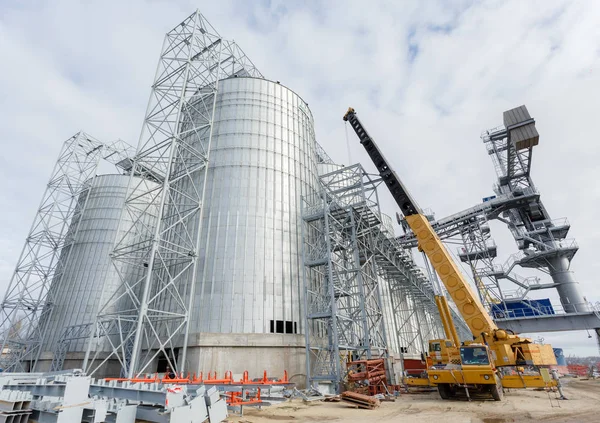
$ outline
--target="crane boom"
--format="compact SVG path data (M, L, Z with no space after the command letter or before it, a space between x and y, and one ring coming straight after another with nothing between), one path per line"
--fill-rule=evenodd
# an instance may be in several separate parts
M435 295L435 301L437 306L440 313L440 317L443 325L445 334L452 342L457 348L461 343L456 328L454 324L450 309L445 296L441 295Z
M471 331L474 337L494 336L498 328L491 318L463 275L450 254L433 229L428 220L385 158L356 115L354 109L350 108L344 116L344 120L349 122L359 138L361 143L371 158L383 180L405 217L406 221L418 240L419 246L426 254Z
M460 360L459 368L455 369L456 363L451 363L452 347L456 349L459 345L458 337L449 312L448 306L443 296L436 296L436 301L447 336L453 340L454 346L446 344L448 355L448 364L441 368L431 365L427 371L429 384L436 386L442 399L447 399L453 396L458 388L463 389L468 393L470 389L490 394L493 399L498 401L502 399L502 388L552 387L556 386L562 394L558 378L550 378L548 370L543 368L557 363L551 345L532 343L531 340L498 328L445 247L426 218L357 117L353 108L349 108L344 117L344 121L349 121L378 170L380 175L405 217L405 221L414 233L420 250L424 252L442 281L472 333L473 341L464 343L459 348ZM520 365L538 366L539 375L523 374ZM513 367L516 375L503 374L498 368ZM441 340L430 340L430 349L436 342ZM444 358L440 350L440 359Z

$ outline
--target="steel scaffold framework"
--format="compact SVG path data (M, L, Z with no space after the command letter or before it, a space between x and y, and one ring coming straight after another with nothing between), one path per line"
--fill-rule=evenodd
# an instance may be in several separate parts
M309 385L322 381L331 382L338 390L345 377L345 368L343 364L346 359L389 357L390 345L394 345L397 350L419 354L430 336L439 334L441 326L431 285L383 222L376 187L382 182L366 174L360 165L354 165L320 176L322 192L302 199L305 307L306 315L307 371ZM456 314L454 319L461 330L466 326ZM386 325L392 332L391 337L386 332Z
M463 247L458 250L459 259L469 265L480 297L490 312L496 317L521 317L506 309L505 300L524 300L532 290L553 288L553 284L542 284L538 277L523 277L514 273L514 268L518 266L534 268L545 273L551 273L554 269L552 259L558 256L566 257L570 261L578 249L575 240L565 239L570 226L566 219L551 220L531 177L532 146L518 150L510 139L510 131L503 125L483 132L481 138L493 163L498 179L494 187L496 196L484 199L483 203L431 223L442 240L460 236ZM507 262L501 265L495 264L496 246L491 236L488 221L494 219L507 225L521 251L510 256ZM580 303L564 307L566 312L588 312L590 304ZM416 241L412 232L398 238L405 246L416 246ZM530 304L524 303L536 314L554 314L554 310L533 309ZM507 290L502 280L509 281L514 289ZM524 123L533 124L533 119L527 118Z
M490 228L486 216L478 216L471 219L471 223L462 225L460 233L463 244L463 248L459 248L458 255L459 259L463 262L468 263L480 299L487 310L492 310L492 306L504 300L502 292L495 274L497 267L494 263L494 259L497 255L497 248L495 243L490 234Z
M559 281L560 277L555 278L552 272L561 273L569 268L559 261L564 257L568 264L579 248L574 240L566 238L570 225L566 219L552 220L538 195L534 200L506 210L499 219L508 226L521 252L510 256L504 265L493 265L490 269L479 272L482 276L490 276L496 280L497 290L487 284L482 287L484 291L483 295L493 296L502 300L524 300L531 291L556 287L552 284L542 284L538 277L522 277L514 273L513 269L517 266L533 268L549 274ZM537 192L531 176L531 166L533 146L522 149L517 148L511 137L512 126L500 126L483 132L481 138L492 160L498 179L494 189L498 196L507 195L515 196L521 193ZM561 295L561 302L566 313L590 312L590 305L583 300L575 303L564 303ZM494 315L499 318L522 317L507 309L504 301L494 307ZM532 312L541 315L553 315L556 311L543 309L524 302ZM515 290L503 290L500 284L501 279L507 280L516 286ZM522 117L528 125L534 125L534 120L530 117L523 105L519 110L525 113ZM505 125L507 116L505 111Z
M103 143L83 132L78 132L64 143L48 183L1 306L1 320L0 327L3 331L2 352L0 365L3 370L20 372L35 369L45 337L44 325L48 322L53 310L54 300L50 286L59 285L65 269L69 262L70 254L60 255L74 242L78 227L69 227L85 209L85 200L80 208L78 203L90 189L86 182L95 175L99 162L103 159L118 166L132 153L131 147L121 140L109 145Z
M72 342L75 341L88 340L94 325L93 323L87 323L83 324L69 326L64 329L53 353L52 361L51 363L50 372L55 372L63 370L63 366L67 353Z
M533 146L537 145L537 132L534 127L535 123L525 107L521 106L504 113L504 125L483 132L480 136L493 163L497 177L494 187L495 196L484 198L482 203L431 223L442 240L459 236L463 246L458 252L459 258L470 266L481 299L499 325L512 330L527 332L595 329L600 346L600 312L581 293L569 264L579 248L575 240L567 238L570 225L566 218L551 219L531 178ZM504 264L495 264L496 248L486 223L490 220L499 220L508 227L520 251L511 255ZM557 289L561 302L559 306L532 301L530 293L545 289ZM550 276L553 283L542 283L538 276L521 277L513 271L517 266L534 269ZM397 238L404 246L416 247L415 235L410 232ZM518 132L520 128L525 128L531 138L524 138ZM515 309L507 307L512 302L522 306ZM519 145L512 139L514 130L516 135Z
M120 288L102 301L94 333L90 337L84 365L89 374L93 374L109 359L118 359L124 376L132 377L149 369L149 365L162 353L174 371L184 371L197 267L204 196L217 92L220 79L235 76L263 77L234 42L224 40L197 10L166 34L135 158L132 162L132 175L123 213L134 223L116 243L112 256L116 269L123 263L137 268L143 276L131 281L120 274ZM156 210L158 218L156 227L151 227L144 216L151 210ZM154 181L157 185L150 187L134 176ZM175 363L176 351L180 346L182 354Z
M391 342L395 342L394 350L402 356L417 357L428 348L428 340L444 338L439 312L435 303L435 289L433 283L414 262L408 253L404 251L392 236L385 238L384 247L377 250L380 261L381 277L386 283L382 285L387 298L389 310L387 314L389 318L388 326L392 332ZM451 304L451 312L461 339L469 339L469 332L463 320Z
M376 211L370 210L378 204L370 198L374 192L372 188L367 191L362 184L362 169L357 165L344 172L337 172L321 177L323 192L304 200L303 204L305 251L305 281L307 364L310 385L317 381L330 381L338 391L345 374L344 361L377 358L387 358L388 352L374 255L369 246L373 231L378 230L381 223Z

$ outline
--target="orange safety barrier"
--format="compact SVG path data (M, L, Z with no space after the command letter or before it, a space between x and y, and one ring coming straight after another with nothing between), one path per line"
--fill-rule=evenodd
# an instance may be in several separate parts
M155 383L160 382L160 377L159 379L157 372L156 374L155 372L154 377L139 377L139 375L135 378L130 379L131 382L136 383Z
M223 379L216 379L216 370L213 377L211 378L209 372L209 378L203 383L208 384L231 384L233 383L232 372L230 371L226 371Z
M171 378L167 375L165 375L165 377L160 381L164 384L189 384L190 382L190 375L188 372L188 376L186 379L183 375L183 373L180 373L178 377L176 373L176 378Z
M286 370L284 370L284 374L283 379L279 380L275 379L269 379L267 376L267 371L265 370L263 375L263 379L259 382L257 383L273 385L282 384L288 384L289 382L288 375Z
M249 379L249 375L248 371L244 371L242 378L239 382L241 384L250 384L255 383L250 380Z
M142 377L138 376L134 378L105 378L104 381L111 381L141 383L183 384L197 384L220 385L243 385L247 384L258 385L281 385L290 383L287 371L284 371L283 379L279 380L275 378L271 379L267 376L267 372L265 369L262 379L254 381L249 378L248 371L244 371L242 378L239 382L235 382L231 371L226 371L222 379L217 379L217 371L209 372L205 380L201 371L197 377L196 373L192 374L188 372L187 377L184 377L183 373L177 374L172 378L167 374L161 379L156 372L153 377Z
M577 364L570 364L567 366L570 374L576 375L582 377L584 377L588 375L589 371L589 366L585 365Z
M204 382L203 379L203 374L201 371L199 374L199 377L196 376L196 373L194 373L192 378L191 381L192 384L201 384Z

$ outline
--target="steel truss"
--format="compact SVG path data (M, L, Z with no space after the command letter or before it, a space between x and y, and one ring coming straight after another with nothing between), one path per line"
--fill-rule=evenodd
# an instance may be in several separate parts
M54 351L50 369L50 372L55 372L63 370L64 361L67 353L73 341L83 341L88 340L92 332L94 326L93 322L84 324L69 326L64 329L59 341L56 346Z
M59 285L65 269L69 262L70 254L62 254L63 251L68 251L77 234L77 227L70 227L71 222L80 222L79 215L85 210L86 195L90 186L88 182L95 174L98 166L102 159L119 166L132 154L131 147L119 140L109 145L103 143L83 132L79 132L64 142L48 183L1 306L1 327L3 332L2 351L0 366L4 371L20 372L34 370L40 355L45 335L45 325L49 320L53 310L54 302L53 293L57 291L49 287Z
M495 272L496 268L494 264L494 259L497 255L497 248L495 243L490 234L490 228L487 220L485 216L476 216L471 224L463 226L460 234L463 242L463 247L459 249L459 257L461 261L468 263L479 295L483 305L490 311L493 305L503 301L502 293Z
M356 165L343 172L336 172L321 177L323 192L311 198L305 198L303 205L305 249L305 267L307 367L310 385L318 381L329 381L339 390L345 375L344 361L377 358L387 358L388 352L377 274L377 266L373 252L369 247L374 231L379 231L381 223L376 202L372 198L375 193L372 187L364 189L362 168Z
M319 143L315 143L315 148L317 160L317 163L334 164L333 160L332 160Z
M516 191L536 190L530 176L532 159L533 147L517 151L510 138L510 132L503 125L484 132L481 137L492 160L498 179L494 189L497 195L510 194ZM510 222L508 226L517 241L522 238L522 233L527 230L526 224L529 219L522 214L526 211L518 208L512 208L503 212L504 217ZM532 204L532 212L539 216L547 215L546 211L541 202Z
M302 199L304 251L304 279L306 316L307 372L309 385L324 381L332 383L338 391L346 376L344 362L348 359L389 358L389 348L386 324L393 332L391 344L410 346L420 344L415 348L420 353L431 332L441 327L430 282L417 268L409 255L384 225L376 190L381 181L373 179L357 164L320 176L322 192ZM384 310L390 314L384 323ZM402 313L403 307L413 315ZM426 302L428 309L419 307ZM385 304L381 296L386 295Z
M381 272L380 277L385 283L381 284L385 300L388 333L392 333L390 344L393 345L393 350L402 356L417 357L428 348L428 339L445 338L438 310L435 301L436 290L431 276L427 277L420 267L417 267L411 256L404 250L398 241L389 236L379 237L380 241L376 245ZM451 311L460 339L470 339L470 332L464 321L459 315L452 304Z
M537 289L542 286L539 278L534 276L522 277L513 272L513 267L519 262L515 260L516 256L512 256L510 265L506 266L495 264L495 259L497 254L496 246L491 236L488 222L485 216L479 216L473 224L464 227L461 236L464 247L459 250L459 256L462 261L469 264L481 301L495 318L506 313L498 311L507 300L523 300L531 289ZM510 281L518 288L514 290L506 290L501 285L502 280Z
M382 284L390 311L386 314L390 320L389 326L393 336L389 337L394 343L394 349L401 357L419 357L422 352L427 351L429 339L445 338L437 310L427 303L420 301L412 296L409 290L404 287L394 286L394 281L386 278L387 283ZM390 285L394 288L390 291ZM466 338L463 332L463 337Z
M499 219L508 226L521 252L512 255L504 265L492 265L490 269L478 272L483 276L492 276L496 281L497 289L493 289L491 285L483 287L482 295L493 296L500 299L509 299L520 300L525 299L530 291L557 287L561 283L568 283L572 285L573 280L571 276L565 278L561 277L568 269L568 263L577 251L578 247L574 240L565 239L570 226L566 219L552 220L538 195L536 199L504 211ZM498 179L494 189L498 196L515 195L522 193L537 192L531 176L532 146L519 150L511 139L512 127L502 126L483 132L481 138L492 160ZM534 268L550 274L556 284L541 284L539 278L535 277L522 278L512 272L515 266ZM565 302L561 293L561 300L565 312L569 313L590 312L590 307L579 293L576 286L569 293L574 297L579 299L574 302ZM516 290L504 290L500 288L500 279L505 279L517 286ZM536 308L534 312L538 314L554 314L555 310L544 310ZM534 126L534 120L530 118L526 109L522 107L525 111L526 123ZM501 313L502 317L509 315L509 311L504 308Z
M172 369L181 372L185 366L189 325L196 277L204 196L217 92L220 79L236 76L263 77L234 42L224 40L197 10L166 34L136 154L131 164L131 179L123 213L133 223L116 244L111 258L117 270L124 264L137 268L143 276L131 281L121 274L120 289L103 300L97 319L96 331L90 340L84 365L89 374L94 374L108 359L119 360L124 375L131 377L150 369L150 365L163 353ZM159 224L153 227L145 216L155 209ZM148 185L143 179L154 181L156 185ZM181 348L182 354L176 355L176 348Z
M520 331L546 331L594 328L600 334L600 315L581 293L570 268L570 262L579 248L575 240L566 238L570 227L567 219L551 219L532 180L531 171L533 146L538 142L532 138L518 147L512 139L513 131L527 126L531 129L535 123L524 106L505 113L505 125L482 132L481 138L492 161L498 178L494 188L495 196L487 198L480 204L431 223L440 238L447 239L460 236L463 247L458 250L459 258L470 266L481 299L501 326ZM495 264L496 247L490 234L487 222L493 218L507 225L520 251L510 256L505 264ZM546 306L526 301L533 290L557 289L561 302L560 306ZM516 266L535 269L551 276L553 283L541 283L538 276L522 277L513 272ZM412 232L398 238L399 242L408 247L416 246L416 240ZM509 310L505 301L522 301L523 309ZM529 318L533 315L544 317L535 321Z

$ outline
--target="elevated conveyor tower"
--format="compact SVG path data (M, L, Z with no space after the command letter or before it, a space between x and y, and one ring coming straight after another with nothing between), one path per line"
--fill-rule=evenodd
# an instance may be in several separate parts
M595 329L598 335L600 328L600 313L598 308L588 302L570 266L571 261L578 250L577 242L568 236L570 225L566 218L553 219L544 205L531 177L533 147L538 145L539 137L534 120L524 105L507 111L503 115L504 125L483 132L481 138L493 162L498 179L494 187L495 195L484 198L482 203L447 217L431 222L437 234L443 239L460 236L464 245L458 251L459 259L470 266L482 301L488 307L499 326L519 332L538 332ZM494 219L506 224L517 244L519 251L511 256L505 264L496 264L497 248L491 236L487 222ZM531 300L530 293L544 289L555 289L560 299L560 306L552 306L548 300ZM544 282L537 276L522 277L514 272L516 266L538 270L549 275L552 281ZM406 246L416 246L414 235L409 233L400 239Z

